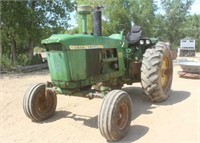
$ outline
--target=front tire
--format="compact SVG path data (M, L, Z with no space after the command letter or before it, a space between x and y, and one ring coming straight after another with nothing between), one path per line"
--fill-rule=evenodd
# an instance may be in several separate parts
M160 102L165 100L168 98L172 83L173 71L173 63L171 53L171 51L168 45L164 43L158 42L155 46L151 48L146 50L144 56L143 54L143 58L141 70L141 83L144 90L145 96L148 100L156 102Z
M103 100L103 101L98 118L98 126L101 133L103 137L104 137L109 141L117 141L124 137L129 129L132 117L132 102L130 96L126 92L119 90L114 90L110 92L109 92Z
M41 121L46 119L53 115L55 111L57 104L57 98L56 94L51 91L47 91L45 94L45 84L41 83L39 83L29 88L26 92L24 96L23 103L23 108L24 112L28 118L32 119L34 121Z

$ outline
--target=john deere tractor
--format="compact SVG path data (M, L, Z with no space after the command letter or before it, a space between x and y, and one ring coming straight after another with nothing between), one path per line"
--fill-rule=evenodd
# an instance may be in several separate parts
M79 96L86 97L90 99L97 97L103 98L103 99L98 118L98 126L101 134L109 141L117 141L125 136L129 128L132 118L132 101L128 93L120 89L125 84L131 85L136 82L140 82L144 91L144 97L153 102L160 102L166 100L169 95L172 83L173 67L170 49L168 44L162 42L158 42L158 39L145 37L142 35L142 26L133 26L127 35L119 34L113 34L108 37L101 36L101 8L99 7L92 8L89 6L84 5L77 8L78 13L82 16L82 34L76 34L72 35L66 34L55 34L41 42L47 50L47 60L51 78L51 82L35 84L26 91L23 102L23 108L26 115L33 121L41 121L46 119L53 115L55 111L57 103L57 94ZM87 34L87 15L91 13L93 11L94 19L94 30L92 34Z

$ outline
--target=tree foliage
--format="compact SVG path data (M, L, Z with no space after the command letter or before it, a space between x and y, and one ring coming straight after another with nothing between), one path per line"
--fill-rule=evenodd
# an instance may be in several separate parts
M196 50L199 51L200 51L200 15L196 15L196 14L194 15L190 15L186 17L186 20L181 28L181 38L190 37L196 40Z
M157 9L157 5L155 4L154 0L135 0L131 2L131 8L130 6L131 16L131 20L135 23L133 24L142 26L144 34L144 35L149 36L153 36L153 30L155 18L155 13Z
M181 40L182 31L182 27L184 23L189 12L189 10L192 4L193 0L161 0L161 4L164 11L164 14L161 14L157 15L156 24L155 24L157 31L156 35L162 34L160 36L162 40L168 41L174 45L178 45L180 38Z
M59 0L50 0L40 1L29 0L25 1L0 1L1 13L1 27L2 53L10 56L11 60L16 63L17 54L25 53L29 56L29 60L31 60L33 53L33 47L34 47L40 44L41 39L50 35L50 33L59 33L63 31L69 27L68 21L70 17L70 12L74 11L74 3L69 1Z
M145 36L146 35L152 35L152 29L149 27L153 26L154 17L155 17L156 6L153 0L108 0L110 1L102 0L95 1L93 0L77 0L77 5L87 4L92 6L93 7L97 6L101 6L104 8L102 9L103 15L103 34L105 35L109 35L114 33L118 33L123 30L124 30L126 34L130 29L131 27L131 23L133 23L136 25L140 25L143 27ZM90 14L88 17L88 30L92 32L92 17ZM76 20L80 21L80 18Z

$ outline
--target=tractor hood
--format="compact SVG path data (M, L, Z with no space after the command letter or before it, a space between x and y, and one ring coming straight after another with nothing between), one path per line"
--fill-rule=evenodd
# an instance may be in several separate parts
M95 47L98 48L118 48L122 47L123 41L124 40L124 36L120 34L112 34L112 35L108 37L98 36L89 35L81 34L76 34L72 35L66 34L55 34L53 35L47 39L42 40L42 42L40 42L44 45L49 44L61 43L60 44L64 45L65 49L65 50L70 49L75 47L78 48L83 49L82 45L88 45L88 48L87 46L84 48L89 49L89 48L94 49ZM127 43L125 40L124 42Z

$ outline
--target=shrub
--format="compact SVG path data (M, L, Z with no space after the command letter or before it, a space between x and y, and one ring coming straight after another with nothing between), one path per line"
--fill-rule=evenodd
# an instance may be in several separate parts
M17 56L17 64L23 66L27 65L29 62L28 56L25 54L21 54Z
M12 71L10 70L14 69L14 65L11 59L9 58L7 57L9 56L5 56L3 55L1 59L0 65L0 69L4 71Z

